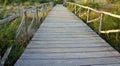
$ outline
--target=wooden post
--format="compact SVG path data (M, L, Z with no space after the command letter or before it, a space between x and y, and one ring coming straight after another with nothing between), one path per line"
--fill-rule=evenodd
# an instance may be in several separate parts
M47 10L47 4L45 2L45 8L44 6L45 14L46 16Z
M2 66L1 59L1 54L0 57L0 66Z
M23 14L24 14L25 20L25 32L26 40L28 43L29 38L28 35L29 37L28 33L29 35L28 30L28 26L26 18L27 20L27 11L25 10Z
M46 3L45 7L46 5L46 14L48 11L48 6L47 8L48 3Z
M39 20L38 17L39 19L38 12L38 7L36 7L35 10L36 20L38 28L39 26Z
M77 12L76 13L77 10L77 6L75 4L75 15Z
M87 24L90 18L90 9L88 9L87 14Z
M80 6L79 15L80 18L81 14L82 8Z
M101 34L102 26L104 14L102 12L100 18L99 30L99 34Z
M24 11L25 23L25 30L27 33L27 19L26 21L27 17L27 13L28 12Z
M44 5L41 5L41 9L42 17L44 13L43 14L44 9Z

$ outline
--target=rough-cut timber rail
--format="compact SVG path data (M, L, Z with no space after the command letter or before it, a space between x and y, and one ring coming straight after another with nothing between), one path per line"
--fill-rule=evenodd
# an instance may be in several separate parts
M81 20L74 15L73 13L69 12L66 8L61 5L56 5L58 6L54 7L40 27L27 47L25 51L17 62L16 62L15 66L120 66L120 54L115 50L106 42L101 38Z

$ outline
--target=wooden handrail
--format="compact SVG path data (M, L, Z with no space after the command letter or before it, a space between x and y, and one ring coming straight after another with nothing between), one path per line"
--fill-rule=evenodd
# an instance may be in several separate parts
M116 18L120 18L120 15L118 15L107 12L102 11L103 14L111 16Z
M74 5L75 8L76 8L76 6L80 7L81 8L87 9L88 11L81 15L80 15L80 12L79 15L80 17L84 15L86 15L87 16L87 23L90 23L94 21L96 21L100 19L100 24L99 24L99 34L101 34L101 33L115 33L115 32L120 32L119 30L120 30L120 29L117 29L117 30L108 30L108 31L106 30L106 31L102 31L102 23L103 23L103 18L104 18L104 15L108 15L108 16L111 16L115 18L120 18L120 15L112 14L113 13L105 12L105 11L98 11L98 10L85 6L79 4L73 3L72 2L64 2L64 4L68 4L68 6L72 5L73 6ZM100 18L99 17L97 19L89 20L90 17L90 11L92 11L95 12L101 15ZM76 11L75 11L75 14L76 14ZM77 9L74 9L77 10ZM80 11L81 12L81 11Z

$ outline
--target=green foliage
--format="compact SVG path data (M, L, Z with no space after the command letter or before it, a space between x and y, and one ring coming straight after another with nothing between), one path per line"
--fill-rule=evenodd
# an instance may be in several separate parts
M8 23L3 25L0 25L0 53L3 55L5 51L5 47L6 48L12 45L12 43L13 45L15 41L15 37L16 31L19 25L19 21L20 23L19 19L15 19L17 20L12 21L12 23Z
M63 2L63 0L56 0L58 4L62 4Z
M74 0L65 0L68 2L74 2Z
M118 0L105 0L109 3L113 3L117 1Z
M38 2L43 3L50 2L50 0L38 0Z
M40 3L44 3L52 1L55 1L53 0L0 0L0 4L2 4L6 2L7 5L13 3L19 3L17 4L28 2L32 4L34 4L36 2Z
M87 6L92 8L99 9L99 4L98 3L88 2L86 3L79 3L82 5Z
M120 15L119 11L120 13L120 2L118 2L112 6L114 7L113 13L116 14Z

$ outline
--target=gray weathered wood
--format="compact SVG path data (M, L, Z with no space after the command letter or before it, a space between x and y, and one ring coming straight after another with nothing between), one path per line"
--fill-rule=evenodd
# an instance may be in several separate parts
M2 66L1 59L2 59L0 54L0 66Z
M87 15L87 24L90 18L90 10L88 8Z
M22 55L16 63L15 66L83 66L92 66L107 65L105 66L114 65L119 66L120 60L120 54L114 49L105 41L101 38L90 28L81 20L78 19L73 13L69 12L66 8L61 5L57 5L57 6L53 8L53 9L48 15L44 21L41 25L41 26L36 33L29 44L26 49Z
M11 46L9 47L8 47L4 55L1 60L1 65L4 66L4 64L12 48L12 46Z
M101 14L99 27L99 35L101 33L102 29L103 18L105 17L103 17L104 15L105 14Z
M48 59L43 59L45 60L39 59L27 59L21 60L23 59L19 60L18 60L21 64L15 66L27 66L25 65L30 66L83 66L81 65L85 66L83 65L89 65L93 66L102 65L108 64L108 66L111 66L115 64L115 65L118 64L119 64L118 66L120 65L119 63L120 63L119 58L120 60L120 57L113 57L109 58L105 57L107 58L94 58L80 59L71 59L73 58L69 59L52 59L54 60Z

